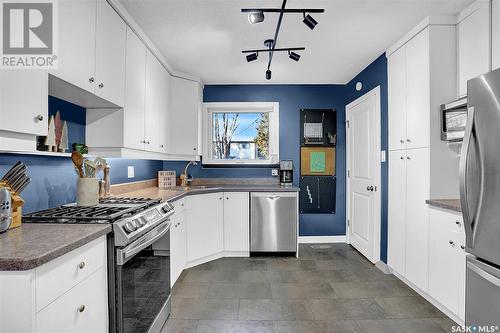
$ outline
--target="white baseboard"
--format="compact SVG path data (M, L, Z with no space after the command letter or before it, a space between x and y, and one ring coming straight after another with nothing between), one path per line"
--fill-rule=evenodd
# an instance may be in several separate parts
M185 268L189 268L203 264L214 260L226 257L249 257L251 253L244 251L224 251L195 260L188 262Z
M382 271L385 274L392 274L392 272L388 265L386 264L382 261L379 261L375 263L375 267Z
M428 294L416 286L414 284L398 273L391 269L392 273L399 279L428 301L456 323L461 326L465 325L464 321L460 318L458 316Z
M298 243L300 244L304 244L325 243L346 243L346 237L345 235L343 236L299 236L298 239Z

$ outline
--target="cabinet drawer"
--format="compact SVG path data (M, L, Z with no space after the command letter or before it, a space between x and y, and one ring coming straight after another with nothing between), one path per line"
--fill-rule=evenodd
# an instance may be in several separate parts
M106 261L106 237L104 236L41 266L36 269L35 289L36 297L36 311L39 311L67 291L88 277L94 272L105 265Z
M68 333L79 332L85 333L89 332L96 333L101 332L105 333L108 329L108 302L106 268L102 267L66 293L54 302L36 314L36 331L42 333L64 332Z

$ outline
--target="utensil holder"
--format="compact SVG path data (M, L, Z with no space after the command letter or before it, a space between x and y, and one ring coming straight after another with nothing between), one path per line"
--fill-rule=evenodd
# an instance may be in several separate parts
M99 204L99 183L98 179L94 178L77 178L77 206L93 206Z
M0 182L0 187L6 187L11 193L11 201L12 217L12 221L10 226L9 229L12 229L21 226L22 220L22 208L25 202L24 201L18 193L14 191L4 182Z

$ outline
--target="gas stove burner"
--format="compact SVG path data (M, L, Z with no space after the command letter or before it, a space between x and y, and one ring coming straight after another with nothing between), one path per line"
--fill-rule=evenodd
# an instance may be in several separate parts
M117 205L128 204L126 205L135 204L143 204L147 203L151 205L156 204L160 202L160 199L144 198L127 198L113 197L110 197L106 198L101 198L99 202L101 204L108 204Z

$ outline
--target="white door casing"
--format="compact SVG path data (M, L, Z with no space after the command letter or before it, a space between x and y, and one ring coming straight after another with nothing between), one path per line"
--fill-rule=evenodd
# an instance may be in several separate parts
M380 155L381 140L380 119L380 86L376 88L346 106L347 169L348 174L347 181L347 241L352 245L373 263L380 261L380 212L381 206L380 183L381 166Z

